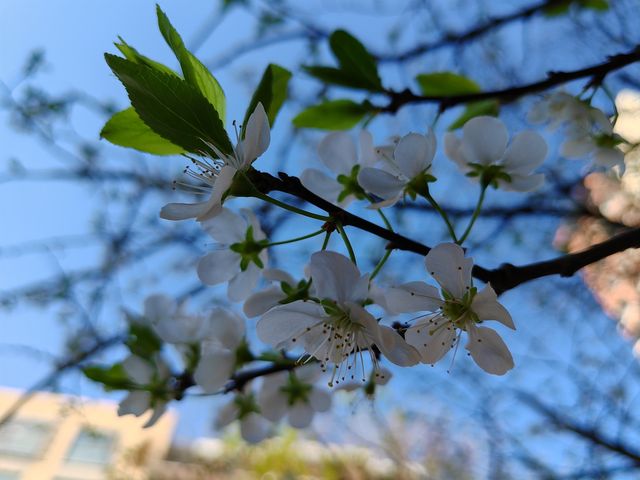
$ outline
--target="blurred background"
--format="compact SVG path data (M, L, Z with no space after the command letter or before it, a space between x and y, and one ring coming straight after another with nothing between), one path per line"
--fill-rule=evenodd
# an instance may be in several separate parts
M508 292L500 299L513 315L518 331L500 332L513 352L517 368L504 377L487 376L462 354L453 363L393 370L394 379L371 401L363 395L336 394L333 411L318 417L309 432L282 431L259 447L246 447L234 431L214 432L211 421L224 398L192 395L172 404L172 413L150 431L139 431L140 422L115 420L112 408L123 394L104 391L78 372L81 365L122 357L123 311L141 312L144 297L157 291L188 300L192 309L205 311L215 305L228 305L224 287L202 287L194 266L212 243L195 222L169 222L158 219L159 208L169 201L189 200L189 194L171 189L186 163L182 157L152 157L98 140L100 129L111 114L128 106L125 91L104 62L103 52L116 53L113 43L120 36L144 54L175 68L177 62L158 33L153 1L0 1L0 387L0 478L67 478L432 478L437 479L640 478L640 369L633 344L640 335L640 253L631 250L612 256L571 278L546 277ZM190 48L215 74L228 96L227 121L240 120L262 72L269 63L278 63L294 72L288 99L272 132L272 145L257 168L297 175L305 168L321 166L315 150L325 132L294 129L290 119L320 98L359 98L351 91L324 87L303 72L301 65L332 63L326 40L333 30L343 27L360 39L380 61L383 84L398 89L413 87L416 74L445 70L467 75L489 91L543 79L548 71L581 69L640 44L640 2L633 0L518 1L502 2L461 0L189 1L159 2ZM492 191L467 247L477 263L487 267L531 262L587 247L640 223L640 189L634 175L640 168L629 163L626 177L588 172L587 162L563 159L559 153L560 135L538 128L550 144L544 189L531 195ZM451 109L434 126L440 144L433 167L439 180L432 192L451 217L464 226L475 205L479 187L459 174L443 153L441 138L462 109ZM640 66L633 65L606 78L606 88L595 94L592 103L612 115L615 95L629 112L623 125L630 140L640 141L640 125L632 113L639 109ZM435 105L407 106L395 115L378 115L368 126L378 145L410 131L423 132L437 119ZM432 209L420 203L401 205L390 214L396 229L430 246L446 239L446 231ZM383 283L425 279L423 266L412 253L395 253L378 279ZM276 241L304 231L306 222L268 208L260 210L266 232ZM320 247L311 241L273 252L272 263L300 275L310 253ZM512 133L528 127L527 116L536 95L502 107L500 115ZM384 251L384 241L353 231L352 241L365 253L359 268L370 271ZM577 95L585 82L567 84L564 90ZM63 466L57 475L41 463L47 460ZM372 212L355 206L354 212L377 221ZM336 239L330 248L343 251Z

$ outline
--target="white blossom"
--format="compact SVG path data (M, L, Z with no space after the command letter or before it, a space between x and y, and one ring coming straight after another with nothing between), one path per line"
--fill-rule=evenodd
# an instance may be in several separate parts
M263 314L273 307L277 305L298 299L305 299L313 293L313 288L307 278L296 283L293 277L283 270L277 269L265 269L262 273L262 277L273 284L265 289L254 293L246 299L243 308L244 313L250 318L256 317Z
M427 183L435 179L428 173L432 164L436 149L436 138L430 129L426 136L415 133L410 133L401 138L393 150L393 157L389 158L381 148L380 159L375 168L370 167L362 168L358 175L358 182L365 190L384 200L371 206L375 208L393 205L405 194L415 195L426 189Z
M508 145L509 135L504 123L496 118L488 116L479 116L470 120L464 125L462 139L452 132L447 133L445 137L445 152L464 174L479 181L484 184L509 190L527 192L541 187L544 182L544 175L533 173L534 169L543 163L547 153L547 145L544 139L534 131L526 130L516 134Z
M495 320L510 328L515 329L511 316L507 310L497 301L497 297L491 286L487 285L479 292L473 287L471 274L473 263L472 258L465 258L463 248L451 242L435 246L425 258L426 269L441 287L441 292L436 288L423 282L411 282L390 289L387 293L387 304L389 309L396 313L415 312L434 312L418 319L406 332L405 339L420 352L423 363L433 364L440 360L449 350L457 346L463 331L467 334L466 348L475 362L484 370L494 375L503 375L514 366L512 356L504 342L494 330L480 325L489 320Z
M214 145L207 142L208 146L216 153L217 159L210 156L200 159L192 158L194 169L188 168L184 171L199 181L203 182L205 186L195 188L201 190L202 193L209 194L209 199L203 202L191 203L170 203L161 208L160 217L169 220L182 220L195 217L197 221L204 221L220 213L225 196L232 184L237 171L247 171L252 163L267 150L270 142L270 131L268 118L262 104L258 103L248 120L243 139L239 138L232 154L228 155L223 153Z
M165 342L173 344L187 344L200 342L208 328L208 319L206 316L189 314L183 311L182 306L178 306L174 300L164 295L156 294L148 296L144 303L144 317L154 329L157 335Z
M195 381L205 392L215 393L225 385L238 366L249 359L249 353L245 338L245 323L239 316L228 310L218 308L213 310L209 318L208 328L201 346L201 356L193 375Z
M124 399L119 403L118 414L120 416L131 414L137 417L142 415L148 410L152 410L152 414L143 426L145 428L153 426L165 412L168 403L162 394L158 394L152 391L157 388L166 388L170 372L168 366L160 359L147 360L135 355L130 355L121 363L127 376L139 389L130 391Z
M596 165L608 167L619 166L623 164L624 154L616 147L623 140L614 134L614 128L610 120L605 113L586 102L564 92L556 92L544 98L536 104L529 115L529 120L533 123L547 123L552 130L564 126L565 141L561 144L561 154L568 158L592 158Z
M336 378L341 381L348 377L359 374L358 367L364 371L363 352L368 355L375 367L379 362L371 349L374 345L392 362L402 366L414 365L420 358L415 349L409 346L394 329L380 324L362 305L368 296L369 275L362 276L356 266L347 258L335 252L322 251L312 254L310 265L310 274L318 301L298 301L274 307L262 316L257 325L257 334L261 340L277 349L301 347L311 356L317 358L325 369L328 363L333 364L333 372L330 383Z
M276 423L286 416L289 424L295 428L305 428L310 425L316 412L325 412L329 410L331 405L331 396L327 391L314 385L319 378L322 372L317 364L308 364L289 372L280 372L264 377L261 388L257 396L257 400L262 416Z
M250 210L242 209L245 218L223 207L218 215L202 223L203 228L212 238L218 242L217 248L200 259L197 269L200 280L207 285L214 285L229 281L227 292L230 299L234 301L239 301L247 298L258 282L261 269L266 265L268 258L266 247L266 237L255 215Z
M336 176L329 176L322 171L314 168L305 169L299 178L305 187L330 202L345 207L355 199L363 199L364 192L358 184L358 172L363 168L374 164L376 160L371 134L363 129L359 136L359 156L356 145L348 133L342 132L333 132L327 135L319 144L318 153L322 163Z
M239 421L240 431L242 438L247 442L253 444L258 443L267 438L271 432L271 425L265 418L261 416L254 394L250 393L239 393L229 402L219 410L214 423L215 429L222 429L237 420Z

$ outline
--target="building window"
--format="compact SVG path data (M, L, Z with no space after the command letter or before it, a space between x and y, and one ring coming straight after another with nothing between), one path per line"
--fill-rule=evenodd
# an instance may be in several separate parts
M28 458L32 459L42 456L46 448L52 433L51 425L43 422L24 420L14 420L0 427L0 455ZM0 480L5 477L0 476Z
M93 429L83 428L79 433L67 455L66 459L67 463L86 463L102 465L106 465L110 463L115 443L115 435L110 432L101 432Z

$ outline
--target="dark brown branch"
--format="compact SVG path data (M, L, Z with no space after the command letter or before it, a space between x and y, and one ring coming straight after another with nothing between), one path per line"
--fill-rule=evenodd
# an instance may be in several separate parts
M578 79L589 78L588 86L599 85L609 73L620 69L640 60L640 45L636 45L630 52L610 56L602 63L574 71L565 71L549 72L546 78L529 84L502 89L471 94L449 96L447 97L417 95L408 89L400 91L389 90L386 92L390 99L387 105L378 107L379 112L390 113L395 113L402 107L408 104L435 103L439 105L440 112L458 105L479 101L496 99L502 104L510 103L526 95L543 91Z
M498 295L528 281L548 276L557 275L565 277L571 276L583 267L630 248L640 248L640 228L634 228L580 252L559 256L553 259L520 266L516 266L506 263L495 269L488 269L475 264L473 271L474 277L486 283L490 283ZM346 226L351 226L370 233L388 241L388 248L410 251L424 256L430 251L429 247L350 213L316 195L304 187L298 178L279 173L279 179L263 172L251 170L248 175L254 185L264 194L274 191L280 191L297 197L323 210L334 220Z
M425 42L417 45L403 52L399 53L379 54L375 56L380 62L386 62L405 61L414 57L440 49L445 47L458 45L473 40L486 34L498 28L516 21L527 19L541 12L550 7L565 3L565 0L544 0L523 9L501 16L492 17L468 30L457 33L452 32L446 33L438 40L431 42Z

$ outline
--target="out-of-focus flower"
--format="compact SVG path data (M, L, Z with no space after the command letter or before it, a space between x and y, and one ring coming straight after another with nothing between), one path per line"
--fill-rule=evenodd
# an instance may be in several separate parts
M528 130L518 133L508 146L509 134L503 122L496 118L487 116L479 116L470 120L464 125L462 139L450 132L445 135L445 151L449 158L454 161L463 173L484 185L516 191L531 191L543 186L545 175L533 173L534 169L543 163L547 153L547 143L538 133Z
M222 429L237 420L239 421L241 437L247 442L253 444L258 443L265 439L270 435L271 429L271 425L260 413L260 409L252 392L246 393L239 393L228 403L219 410L214 423L215 429Z

